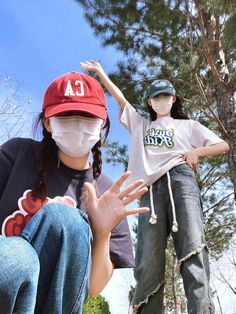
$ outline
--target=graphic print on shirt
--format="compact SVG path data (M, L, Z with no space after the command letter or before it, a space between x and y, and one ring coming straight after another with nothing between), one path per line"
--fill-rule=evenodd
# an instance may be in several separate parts
M17 210L11 215L7 217L4 221L2 225L2 235L9 236L19 236L26 225L36 212L42 207L47 204L52 203L62 203L72 207L76 208L76 201L72 197L68 196L57 196L52 199L48 197L43 201L39 199L34 200L31 193L31 190L26 190L23 195L18 201L19 210Z
M170 148L174 147L174 130L173 128L165 129L155 128L151 128L146 131L144 138L144 146L148 146L165 147Z

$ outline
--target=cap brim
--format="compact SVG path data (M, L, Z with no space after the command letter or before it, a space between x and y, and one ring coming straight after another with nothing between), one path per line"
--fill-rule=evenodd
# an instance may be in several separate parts
M96 104L78 103L65 103L61 104L57 104L53 105L48 108L45 109L45 116L46 118L54 116L60 113L71 111L80 111L92 114L95 116L104 120L107 118L107 113L104 107L100 106Z
M158 95L163 94L169 94L173 96L175 95L175 92L173 90L166 88L168 89L163 89L159 91L156 91L149 95L149 98L152 98Z

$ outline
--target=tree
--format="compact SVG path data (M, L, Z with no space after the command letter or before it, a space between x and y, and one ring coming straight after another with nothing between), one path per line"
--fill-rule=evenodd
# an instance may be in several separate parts
M112 45L124 53L124 58L118 64L118 71L113 74L113 79L123 90L130 102L141 108L140 104L142 91L149 82L158 77L170 78L178 90L183 91L188 108L192 115L203 120L207 123L214 123L221 134L228 142L231 148L228 161L235 190L236 192L236 117L235 104L236 76L235 72L236 40L232 35L236 26L236 5L234 0L194 0L190 1L184 0L135 1L103 0L76 0L85 10L85 16L94 31L96 36L100 36L104 46Z
M0 92L1 96L0 103L0 144L11 138L18 136L23 135L29 134L30 125L29 124L31 113L27 107L31 102L31 101L21 94L20 89L20 82L13 82L12 78L8 75L0 73Z
M221 284L225 285L229 292L235 295L236 295L236 287L235 283L236 277L236 271L235 273L236 267L236 258L235 254L236 250L236 239L234 238L230 241L230 245L228 249L222 258L214 263L214 267L215 271L214 270L214 275Z
M109 308L109 306L106 300L101 296L100 295L93 297L89 297L86 303L83 308L83 314L111 314Z
M234 95L236 87L235 61L236 55L235 38L231 36L233 30L236 25L236 5L234 0L221 1L217 0L198 1L200 0L189 1L183 0L175 1L159 0L161 1L76 0L85 10L85 16L97 36L100 36L104 46L112 45L125 54L119 63L117 72L112 74L112 78L122 89L127 98L139 109L146 110L142 99L143 89L154 79L160 76L171 80L177 89L183 91L186 107L191 118L196 119L213 130L227 140L231 148L227 161L226 155L200 160L198 181L202 192L206 224L210 225L207 231L208 242L212 249L213 245L218 253L223 250L232 234L235 223L232 214L233 208L232 203L233 187L229 179L231 175L235 187L236 177L236 120L235 99ZM110 143L108 161L114 163L120 162L127 167L126 146L120 147L115 143ZM219 234L220 238L216 246L214 241Z
M208 246L214 259L218 259L226 249L235 229L236 223L233 206L233 187L236 192L236 93L236 38L233 34L236 26L236 4L234 0L191 0L126 1L116 0L76 0L84 8L85 16L96 36L100 37L104 46L112 45L123 53L123 59L117 63L117 71L109 75L122 90L126 97L138 110L146 110L142 96L145 89L150 82L157 78L166 78L172 81L177 90L182 92L186 108L191 118L196 119L222 137L230 144L230 154L204 159L199 162L199 171L198 182L201 190ZM126 147L113 142L108 145L108 155L107 160L113 164L122 163L127 168L127 154Z

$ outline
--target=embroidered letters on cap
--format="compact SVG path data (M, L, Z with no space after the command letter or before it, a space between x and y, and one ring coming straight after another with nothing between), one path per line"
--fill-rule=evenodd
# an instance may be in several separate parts
M77 72L70 72L56 78L48 87L45 93L42 108L44 112L46 118L48 118L64 112L71 111L81 111L93 114L95 116L104 120L107 118L105 94L101 85L96 79L88 75Z
M80 80L75 80L74 83L75 86L73 91L71 80L68 80L67 83L66 90L64 94L66 96L84 96L84 86L82 81Z

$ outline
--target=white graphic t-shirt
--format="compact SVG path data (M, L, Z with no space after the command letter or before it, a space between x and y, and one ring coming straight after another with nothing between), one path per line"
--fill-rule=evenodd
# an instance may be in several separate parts
M185 163L182 157L183 154L195 148L209 146L224 141L221 139L211 131L196 121L192 120L173 119L172 117L163 117L153 121L151 121L141 116L135 111L134 107L127 103L119 118L121 123L127 128L131 135L131 145L128 169L132 172L126 183L127 185L138 179L144 179L144 186L149 186L171 169L176 166Z

